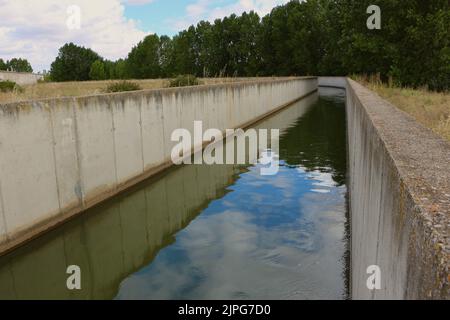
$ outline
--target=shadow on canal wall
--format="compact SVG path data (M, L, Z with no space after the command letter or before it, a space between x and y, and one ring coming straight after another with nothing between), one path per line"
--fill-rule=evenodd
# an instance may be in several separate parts
M192 130L194 120L202 120L205 128L227 129L244 127L301 98L317 89L317 77L304 77L254 81L192 87L142 91L71 98L61 98L0 105L0 253L5 252L59 224L78 213L111 197L171 165L170 155L173 145L169 139L174 129L181 128Z

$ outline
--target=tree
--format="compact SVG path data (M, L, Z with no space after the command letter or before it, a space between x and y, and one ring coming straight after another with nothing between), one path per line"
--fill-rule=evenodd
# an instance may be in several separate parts
M4 60L0 58L0 70L7 70L7 65L4 61Z
M102 59L98 54L90 49L78 46L72 43L69 43L60 48L58 56L51 65L51 76L54 81L85 81L90 79L90 73L92 64L96 61Z
M288 11L286 6L280 6L273 9L263 20L263 26L262 28L264 33L262 49L262 56L263 60L266 65L266 75L291 75L292 60L291 49L288 45L287 42L290 36L287 23L288 17Z
M427 1L415 0L406 1L394 0L379 0L376 4L382 8L382 25L381 30L370 30L364 25L367 18L366 9L373 1L363 0L357 2L350 0L341 0L336 3L339 8L339 15L337 20L341 22L342 34L338 41L339 45L342 49L342 62L347 73L364 73L368 74L379 73L384 81L392 77L398 84L415 87L427 85L432 89L450 89L450 3L445 0L431 0Z
M108 60L106 60L102 61L98 60L103 63L104 73L104 79L116 79L115 74L115 62ZM92 70L92 65L91 67L91 72ZM92 79L92 76L91 77Z
M158 56L160 68L160 77L170 77L174 75L173 49L173 42L171 38L167 36L161 36L159 40Z
M115 62L105 61L91 50L69 44L60 49L60 54L52 65L52 76L56 81L75 80L88 80L93 66L91 78L146 78L169 77L181 74L192 74L198 76L260 76L319 75L380 74L383 81L391 78L398 84L415 87L427 85L432 89L444 90L450 88L450 2L446 0L409 0L378 0L376 4L382 8L382 25L380 30L369 30L366 23L368 18L367 9L373 0L310 0L306 1L292 0L287 3L276 7L262 19L254 12L244 13L239 16L233 14L213 22L201 21L195 26L191 26L173 37L150 35L133 48L125 60L121 59Z
M125 60L121 59L120 59L114 63L114 79L125 79L127 78L129 73L128 70L127 63Z
M174 73L179 74L197 74L198 64L198 59L196 51L194 50L195 46L194 44L195 38L195 27L191 26L188 29L178 33L173 39L173 69Z
M238 69L238 76L254 76L262 74L261 65L261 55L260 40L259 36L261 32L261 20L257 13L252 11L248 14L244 12L239 19L239 29L240 37L238 50L239 54L238 58L240 62Z
M161 76L161 70L159 58L159 54L160 40L157 35L149 35L142 41L136 46L132 49L128 56L127 63L129 75L133 78L140 79L153 78L157 78Z
M396 32L395 44L391 44L396 48L389 74L391 76L401 84L415 87L426 86L434 90L450 90L450 2L443 0L417 1L409 1L398 18L403 24L401 35Z
M91 66L89 75L91 80L102 80L106 79L105 66L105 64L100 60L96 60Z
M30 73L34 71L33 70L30 63L25 59L19 58L13 58L6 63L7 67L7 69L9 69L16 72L26 72Z

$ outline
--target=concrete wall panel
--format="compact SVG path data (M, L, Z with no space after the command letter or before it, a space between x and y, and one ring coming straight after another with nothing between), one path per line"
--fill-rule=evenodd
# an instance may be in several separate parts
M86 201L90 201L108 190L114 189L117 184L116 160L113 127L113 118L111 109L110 100L107 96L80 98L75 108L77 127L78 148L83 190L83 194Z
M141 124L141 105L142 99L138 96L125 96L111 101L111 105L113 117L114 131L114 147L116 163L117 181L119 184L127 181L143 173L144 169L143 146Z
M153 95L144 95L141 107L141 119L142 141L143 147L144 169L147 170L156 167L164 161L165 154L164 153L164 142L166 139L164 135L163 124L163 111L162 98L161 94L158 93Z
M64 209L70 209L82 205L82 192L81 179L77 155L76 121L74 111L74 102L71 98L66 100L53 100L50 107L53 135L57 179L59 200Z
M16 104L6 108L0 108L0 144L1 166L0 171L3 206L7 232L9 237L13 237L19 232L59 213L59 204L56 177L53 139L49 105L44 103L34 103L32 104Z

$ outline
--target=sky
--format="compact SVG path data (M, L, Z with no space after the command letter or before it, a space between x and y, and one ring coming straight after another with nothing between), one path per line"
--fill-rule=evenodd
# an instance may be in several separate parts
M240 14L245 11L253 10L262 16L268 13L274 7L288 2L290 0L38 0L0 0L0 58L6 60L16 57L26 58L32 65L35 72L49 70L51 63L56 57L60 47L69 42L91 48L105 58L112 60L126 57L131 48L149 34L167 35L171 36L191 25L203 20L212 21L217 18L225 17L233 13Z

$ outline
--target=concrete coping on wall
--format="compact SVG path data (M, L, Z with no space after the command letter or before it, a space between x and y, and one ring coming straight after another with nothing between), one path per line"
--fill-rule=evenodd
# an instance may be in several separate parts
M0 70L0 73L18 74L30 75L39 76L43 76L44 74L35 73L31 72L20 72L5 70Z
M286 77L268 78L253 80L247 80L224 82L223 83L207 84L192 86L179 87L159 88L131 91L111 93L102 93L78 96L69 96L28 100L15 101L15 102L0 103L0 108L6 111L5 108L9 107L16 108L22 105L31 105L34 103L48 103L52 101L57 102L66 102L76 100L81 100L98 97L101 98L103 97L108 98L112 97L125 98L132 98L143 94L184 93L195 91L203 91L223 87L231 87L229 88L268 83L277 83L298 80L313 79L317 79L317 77L311 76L306 76L304 77Z
M406 191L415 203L414 213L414 219L418 219L418 223L423 226L426 242L422 248L428 247L435 251L431 254L440 265L434 270L447 278L442 281L450 283L450 240L449 236L450 226L450 144L429 129L422 126L412 117L394 106L373 92L351 79L347 79L348 89L352 90L372 122L388 154L398 170L398 174L405 187ZM442 287L443 283L435 284Z

